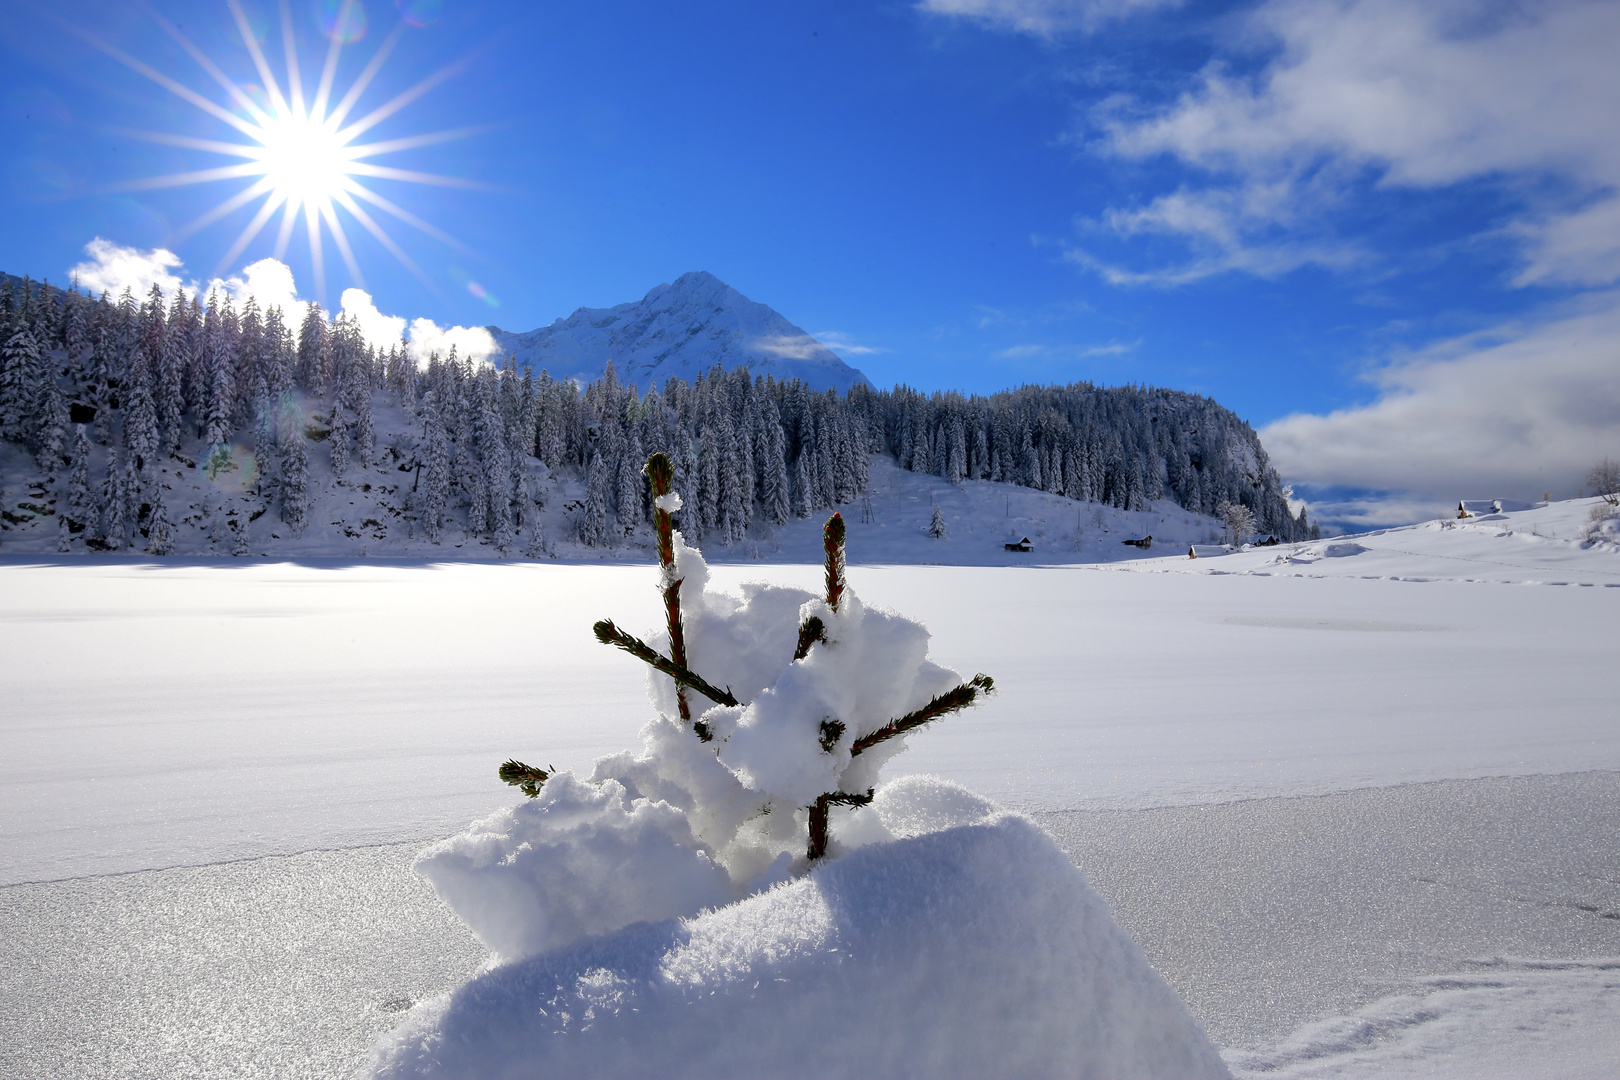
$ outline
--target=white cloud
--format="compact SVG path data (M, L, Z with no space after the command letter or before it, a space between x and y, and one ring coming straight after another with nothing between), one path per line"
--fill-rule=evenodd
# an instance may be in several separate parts
M352 287L342 293L340 312L356 319L368 343L385 350L407 336L407 351L422 364L435 352L446 357L453 345L460 357L490 362L500 351L490 331L481 326L443 328L423 316L413 320L380 312L370 294ZM85 248L91 259L72 268L82 288L119 295L127 284L140 300L155 282L171 298L176 288L199 289L197 282L182 282L183 265L179 256L162 248L144 252L96 237ZM262 310L280 306L285 324L296 334L312 302L299 298L292 269L274 258L265 258L245 267L240 276L212 280L202 291L218 290L229 294L238 309L252 295Z
M1435 345L1374 373L1380 396L1371 404L1322 415L1292 415L1268 425L1259 432L1274 464L1285 478L1296 483L1384 489L1413 500L1443 503L1464 497L1539 498L1545 490L1566 498L1576 492L1589 465L1605 455L1620 455L1620 290L1591 294L1552 317L1538 322L1513 324Z
M1610 196L1572 213L1550 215L1542 220L1520 222L1514 229L1526 238L1526 266L1514 282L1521 285L1542 282L1597 286L1613 283L1620 274L1620 198Z
M816 340L839 353L855 355L867 355L883 353L891 351L885 347L869 345L856 342L851 335L837 331L824 331L811 336Z
M228 292L238 310L250 295L256 300L260 309L267 312L272 307L281 307L284 323L296 334L311 303L298 298L295 281L290 267L274 258L265 258L247 266L240 277L235 276L225 279L215 279L209 283L209 290Z
M1141 11L1180 5L1181 0L919 0L918 9L934 15L963 18L1000 29L1049 38L1076 31L1092 31L1105 22Z
M492 362L500 351L491 333L483 326L473 327L457 326L442 328L428 318L420 317L410 321L408 351L419 363L425 363L433 352L447 357L451 348L455 347L459 357Z
M378 310L370 294L358 288L351 288L344 291L341 298L342 312L357 322L366 341L375 347L385 350L399 343L405 335L407 321L404 317L386 315Z
M1168 266L1147 270L1130 269L1102 260L1082 247L1066 246L1063 258L1095 271L1114 285L1179 285L1235 270L1264 278L1276 278L1309 264L1342 270L1367 258L1358 244L1319 237L1299 237L1288 228L1300 219L1301 187L1288 178L1269 182L1249 182L1231 188L1196 191L1183 188L1131 211L1112 207L1100 219L1081 223L1084 228L1125 238L1149 236L1174 237L1190 247L1191 257ZM1315 203L1328 197L1316 192L1307 198Z
M1010 360L1036 360L1043 359L1066 360L1079 360L1099 357L1124 355L1133 351L1141 344L1137 341L1130 343L1113 342L1099 345L1085 345L1026 343L1006 347L992 354L995 359Z
M809 334L801 335L779 335L757 338L750 343L752 347L762 352L785 359L802 360L821 359L823 353L827 351L826 346Z
M161 248L144 251L116 244L98 236L84 247L90 259L71 268L70 275L76 277L80 287L94 294L107 293L116 298L128 287L137 301L141 301L155 284L169 297L183 285L176 272L182 265L181 259L171 251Z
M1620 183L1620 143L1611 132L1620 99L1620 63L1615 63L1614 44L1620 37L1620 5L1602 0L1567 0L1523 8L1483 7L1458 0L1271 0L1250 17L1251 38L1276 46L1277 57L1252 80L1233 77L1222 63L1211 64L1195 87L1157 115L1132 115L1128 102L1114 100L1095 116L1105 133L1100 148L1128 159L1167 155L1226 179L1199 196L1208 204L1241 199L1248 190L1270 187L1308 213L1321 190L1372 173L1381 184L1433 189L1478 178L1554 178L1580 194L1581 209L1551 204L1530 208L1514 231L1525 238L1528 267L1523 279L1606 283L1620 276L1620 212L1592 198L1611 196ZM1220 219L1169 216L1165 207L1149 207L1162 225L1207 244L1214 226L1230 229L1243 217L1227 207ZM1599 218L1601 230L1584 227Z

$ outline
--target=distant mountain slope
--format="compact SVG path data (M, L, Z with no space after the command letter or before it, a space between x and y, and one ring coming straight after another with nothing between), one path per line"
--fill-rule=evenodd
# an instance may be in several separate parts
M673 282L652 288L641 300L603 309L583 308L545 327L521 333L488 326L502 350L538 371L545 368L553 377L590 382L600 377L611 358L620 380L647 391L674 375L690 381L718 364L728 371L746 365L755 374L800 379L817 391L833 389L843 393L858 384L871 385L864 375L773 309L748 298L705 271L686 273Z

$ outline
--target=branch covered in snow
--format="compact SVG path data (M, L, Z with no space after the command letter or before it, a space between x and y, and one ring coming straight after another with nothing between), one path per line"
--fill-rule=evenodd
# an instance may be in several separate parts
M720 705L737 706L742 703L729 691L718 688L684 666L663 656L639 639L621 630L610 620L600 620L592 626L594 634L600 642L622 649L672 678L679 684L692 688Z
M508 785L519 787L530 799L538 796L540 787L549 776L556 771L554 766L544 770L525 764L514 759L510 759L498 767L498 777Z
M800 628L798 640L794 655L794 660L802 660L808 655L811 647L815 643L825 641L825 623L817 616L812 615L805 619Z
M875 745L947 715L975 704L981 693L987 696L994 692L994 679L980 672L968 682L937 696L921 708L889 723L871 733L856 740L851 749L851 756L858 755Z
M826 603L836 612L845 587L845 524L840 513L834 513L828 520L824 527Z

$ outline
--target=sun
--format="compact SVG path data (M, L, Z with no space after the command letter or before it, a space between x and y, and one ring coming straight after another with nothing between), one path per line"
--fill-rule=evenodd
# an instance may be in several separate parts
M346 145L339 135L307 115L278 117L262 127L257 137L263 150L261 160L272 199L299 203L310 202L325 204L345 190L350 177L349 167L353 160L346 152Z
M357 285L365 284L344 224L345 217L365 230L431 290L439 290L372 215L367 206L466 253L467 248L455 238L389 200L359 179L363 177L450 187L485 188L472 180L383 166L371 159L479 133L483 126L427 133L374 142L356 141L458 71L466 61L450 64L353 120L349 118L410 23L405 18L386 36L349 88L333 101L340 51L364 34L365 16L356 0L339 0L328 36L327 54L311 98L306 99L289 0L280 0L281 39L286 81L279 80L238 0L225 0L263 86L240 86L173 24L154 11L152 17L227 95L221 104L83 30L74 31L122 63L234 129L246 142L221 141L154 131L125 132L134 137L238 159L236 164L135 180L111 186L108 190L137 190L246 179L246 186L171 234L173 239L182 239L255 202L259 207L215 267L215 276L227 271L279 213L274 258L283 259L302 219L318 296L326 297L324 242L329 236Z

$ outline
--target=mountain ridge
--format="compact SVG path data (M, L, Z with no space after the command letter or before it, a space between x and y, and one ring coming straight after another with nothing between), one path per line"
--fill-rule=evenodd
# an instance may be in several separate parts
M690 381L718 365L727 371L746 366L755 374L802 380L813 390L846 392L855 385L872 385L865 375L774 309L748 298L707 271L693 271L649 290L641 299L605 308L580 308L546 326L522 332L487 326L503 354L513 355L519 363L558 377L590 382L601 376L610 359L620 380L646 391L674 376Z

